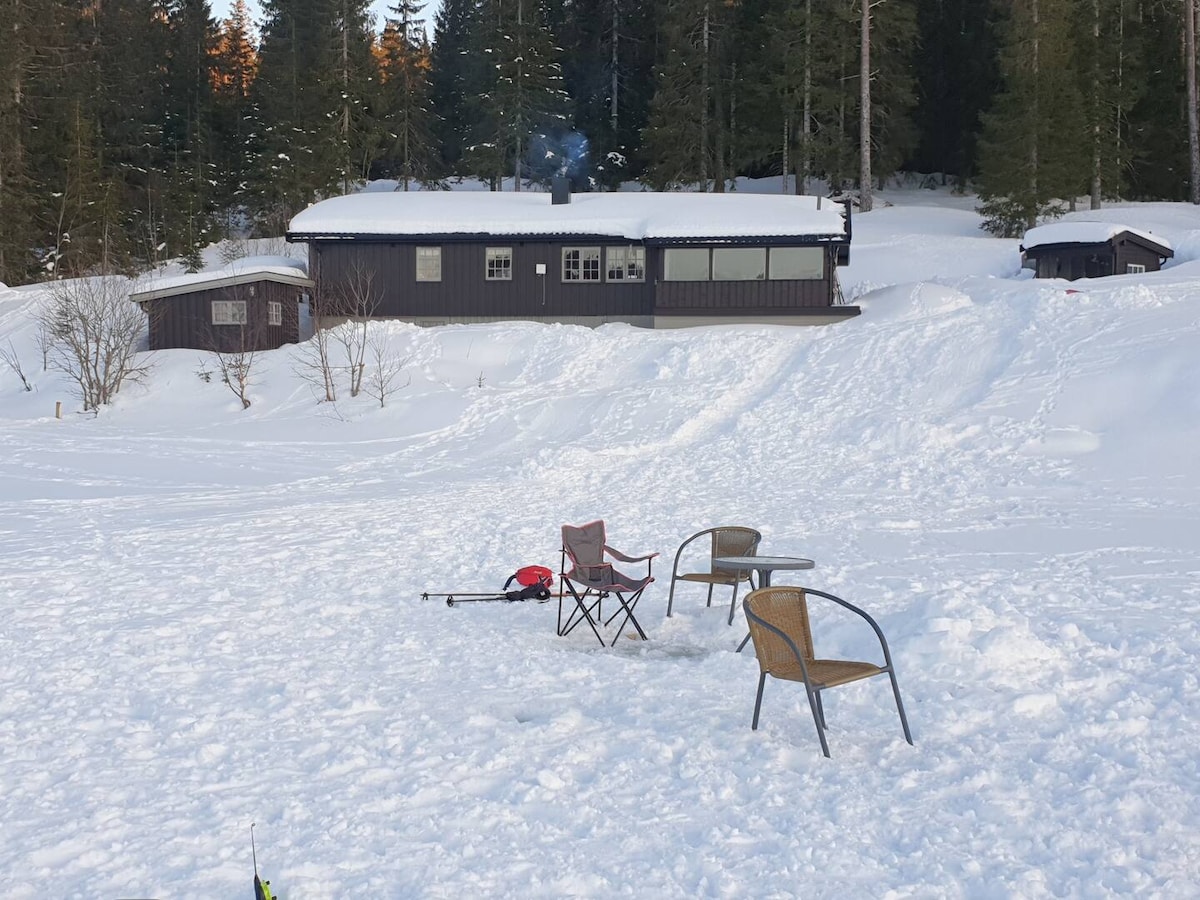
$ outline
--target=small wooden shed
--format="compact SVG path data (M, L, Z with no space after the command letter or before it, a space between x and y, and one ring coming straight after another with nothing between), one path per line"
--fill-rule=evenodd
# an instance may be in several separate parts
M307 244L316 305L322 318L338 316L338 296L370 294L354 304L372 316L401 319L423 325L517 319L590 325L621 321L650 328L733 322L820 324L848 319L861 311L843 302L835 269L848 263L851 232L849 208L826 198L796 195L627 192L573 194L557 186L554 192L371 192L328 199L310 207L292 219L286 239Z
M131 293L130 299L141 305L149 320L149 350L181 348L225 352L274 349L300 340L301 305L309 301L314 284L308 277L305 261L284 257L252 257L235 261L223 269L150 280Z
M1148 232L1114 223L1080 221L1076 222L1058 222L1040 226L1027 231L1021 243L1022 266L1033 270L1036 278L1059 278L1071 280L1158 271L1166 259L1173 257L1173 249L1167 241Z

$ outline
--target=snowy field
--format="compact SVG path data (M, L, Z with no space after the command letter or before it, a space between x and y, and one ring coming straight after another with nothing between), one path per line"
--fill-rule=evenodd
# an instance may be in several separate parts
M1124 222L1170 239L1177 256L1163 272L1065 284L1020 276L1017 243L985 236L968 202L940 191L885 191L887 206L857 217L844 288L863 316L825 328L726 326L673 331L510 324L425 329L382 323L412 382L382 410L369 397L321 405L293 372L295 347L261 356L246 412L198 351L159 352L151 378L97 417L79 415L61 377L41 371L32 316L46 296L37 286L0 291L0 345L17 351L36 390L0 370L0 897L250 898L252 821L260 869L281 898L993 898L1200 897L1200 211L1180 204L1133 205L1073 216ZM713 524L747 524L763 531L762 554L811 556L817 568L792 576L868 609L889 637L916 744L905 744L885 678L832 690L825 697L832 760L823 758L801 688L768 682L759 732L749 730L758 664L734 650L746 628L685 583L665 619L670 562L685 536ZM650 639L601 650L587 630L556 638L554 602L447 607L422 591L493 591L522 564L559 565L559 526L604 518L618 550L662 553L639 613ZM873 636L847 618L818 623L821 653L872 658Z

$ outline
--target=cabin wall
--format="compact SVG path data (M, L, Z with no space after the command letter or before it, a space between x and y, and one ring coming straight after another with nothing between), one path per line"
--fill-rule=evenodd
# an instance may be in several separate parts
M310 274L317 283L318 315L324 320L336 319L358 304L342 302L349 297L369 297L369 314L433 324L451 321L485 321L523 318L592 324L616 320L652 325L657 317L748 317L804 315L832 307L835 301L836 246L825 247L825 274L819 279L786 281L782 280L673 282L664 281L664 247L645 246L646 281L606 281L607 249L641 245L632 242L582 237L571 241L523 241L437 242L316 241L310 245ZM602 279L596 283L562 280L562 252L565 247L601 247ZM416 281L416 246L441 247L441 281ZM486 280L487 247L512 248L512 280ZM545 275L537 275L537 265L545 266Z
M148 301L142 304L148 316L150 350L185 348L209 351L232 352L242 349L274 349L286 343L296 343L299 339L299 300L309 289L276 282L263 281L211 290L201 290ZM212 325L212 302L226 300L244 300L247 304L247 321L245 325ZM281 303L281 325L269 325L268 304L272 301Z

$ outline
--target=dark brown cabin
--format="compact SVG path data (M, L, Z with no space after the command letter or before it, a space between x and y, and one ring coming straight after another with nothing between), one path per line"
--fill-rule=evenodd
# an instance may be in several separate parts
M318 315L338 316L355 311L427 325L519 319L594 325L613 321L655 327L737 322L819 324L853 317L860 309L843 304L835 268L848 262L850 235L848 208L823 198L752 194L612 193L576 194L461 192L397 192L350 195L317 203L293 219L286 239L307 244Z
M141 305L149 319L149 350L181 348L223 352L274 349L300 340L301 305L308 303L315 284L305 275L304 262L272 258L240 260L225 269L151 281L143 288L131 294L130 299Z
M1023 267L1033 270L1036 278L1059 278L1071 280L1158 271L1166 260L1174 255L1169 244L1145 232L1107 223L1089 222L1060 222L1037 227L1027 232L1021 245Z

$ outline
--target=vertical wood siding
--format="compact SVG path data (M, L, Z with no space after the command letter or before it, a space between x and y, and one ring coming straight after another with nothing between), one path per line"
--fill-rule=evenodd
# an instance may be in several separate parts
M254 339L255 349L274 349L286 343L296 343L299 339L299 299L305 288L269 281L254 282L255 297L249 295L249 285L197 291L149 301L142 304L149 318L149 345L151 350L184 348L233 352L242 346L242 325L212 325L211 320L211 305L213 301L230 300L245 300L247 304L247 336ZM269 325L268 301L281 303L282 325Z
M369 273L378 298L375 316L441 320L477 317L567 319L581 317L623 318L692 313L707 315L783 314L833 306L834 249L827 250L826 275L824 279L788 281L663 282L662 277L663 255L660 247L646 247L646 282L562 282L562 248L569 246L625 247L632 242L583 240L568 242L507 241L501 238L477 242L419 244L442 247L442 277L440 282L417 282L415 269L416 243L352 241L313 242L310 251L310 272L323 299L332 296L359 271ZM512 254L512 281L486 281L486 248L510 247ZM545 276L535 274L539 262L547 267Z

